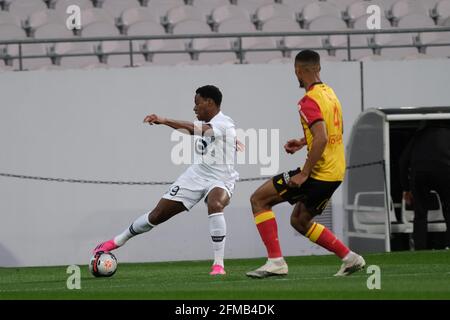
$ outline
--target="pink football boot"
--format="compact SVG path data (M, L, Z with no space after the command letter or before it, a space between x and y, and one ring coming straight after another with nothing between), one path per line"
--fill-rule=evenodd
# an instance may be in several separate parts
M226 273L223 266L217 264L212 266L212 271L208 274L213 275L225 275Z
M96 246L94 250L93 249L93 254L98 253L96 252L102 251L106 252L111 251L120 247L115 244L113 239L112 239L105 242L103 242Z

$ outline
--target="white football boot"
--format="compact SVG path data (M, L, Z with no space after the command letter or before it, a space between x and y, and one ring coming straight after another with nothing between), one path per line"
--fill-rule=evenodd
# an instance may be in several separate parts
M343 265L342 263L340 270L333 276L347 276L357 271L364 269L366 263L363 257L351 251L343 260Z
M267 260L267 261L264 265L257 269L246 273L247 276L253 278L264 278L272 276L284 276L288 274L288 266L283 258L279 258L281 259L273 260Z

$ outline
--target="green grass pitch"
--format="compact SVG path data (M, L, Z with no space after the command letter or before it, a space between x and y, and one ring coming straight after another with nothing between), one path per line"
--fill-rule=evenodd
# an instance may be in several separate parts
M245 272L260 266L266 259L246 259L226 260L227 275L220 277L209 276L210 261L197 261L154 263L120 263L116 274L110 278L95 278L91 276L86 265L81 266L81 290L70 290L65 286L68 276L64 267L0 268L0 300L5 299L154 299L175 300L206 299L211 300L272 299L295 300L304 299L450 299L450 250L436 250L419 252L401 252L364 255L367 265L378 265L381 270L381 289L368 289L367 284L369 276L366 269L347 277L338 278L333 276L340 266L340 262L334 255L320 256L286 257L289 267L289 275L285 277L275 277L264 279L250 279L245 276Z

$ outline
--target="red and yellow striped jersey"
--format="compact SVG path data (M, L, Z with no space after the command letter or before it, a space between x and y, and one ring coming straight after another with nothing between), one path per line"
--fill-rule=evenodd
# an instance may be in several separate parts
M345 173L345 154L343 142L343 122L341 105L337 97L332 88L322 83L315 83L307 91L304 97L300 100L298 104L301 121L307 144L308 151L311 149L313 137L310 128L317 121L325 121L328 138L328 142L320 160L315 165L310 176L315 179L325 181L343 181Z

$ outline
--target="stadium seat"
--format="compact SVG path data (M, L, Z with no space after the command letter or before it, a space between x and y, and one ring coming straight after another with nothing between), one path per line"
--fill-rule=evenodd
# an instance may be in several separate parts
M280 3L287 6L295 13L301 12L301 11L307 4L312 3L318 1L316 0L281 0L281 2Z
M57 0L52 6L58 13L62 13L63 15L67 15L66 12L67 8L71 5L76 5L80 7L81 11L92 8L93 6L91 1L89 0Z
M204 39L193 39L190 45L190 48L195 51L208 50L223 50L232 49L232 45L229 39L220 38L214 39L202 38ZM236 60L236 53L229 51L231 52L220 52L214 53L202 52L195 56L197 60L201 64L221 64L230 61Z
M355 21L359 18L365 16L363 17L368 17L367 10L368 6L372 5L373 3L369 1L366 1L360 0L358 1L353 3L348 6L346 10L343 11L343 18L347 23L350 28L353 28ZM382 14L384 19L384 12L385 11L381 10L381 14Z
M368 49L353 49L351 53L352 59L360 60L360 59L368 56L373 55L373 50L369 46L370 43L374 44L372 40L373 35L367 34L363 34L359 35L350 35L351 46L368 46ZM356 30L360 30L367 31L367 23L368 15L364 15L356 19L353 24L353 28ZM391 28L390 22L385 17L381 17L381 28L386 29Z
M35 12L47 9L46 5L43 1L39 0L15 0L9 4L8 11L14 16L21 20L25 20L28 16L34 12Z
M3 24L0 28L0 40L16 40L25 39L26 37L24 30L15 25ZM9 56L14 56L18 55L19 51L18 45L12 44L7 45L0 45L0 58L5 58ZM10 62L6 63L9 64Z
M325 2L314 2L309 4L308 4L302 9L301 13L297 15L297 19L301 25L303 29L308 29L311 21L321 16L332 16L336 18L341 18L341 13L339 9L335 6L329 3Z
M83 28L82 33L82 38L97 37L104 37L119 36L119 32L115 26L107 23L101 22L92 23ZM101 55L119 51L128 51L129 46L127 41L103 41L98 43L96 42L91 42L94 46L96 52Z
M165 26L168 33L172 33L173 31L174 25L180 22L188 20L201 21L206 22L206 16L203 16L194 6L183 5L170 9L165 16L161 19L161 23Z
M107 10L113 17L119 17L123 11L128 10L126 9L132 8L139 7L139 1L137 0L104 0L101 7L103 10Z
M164 35L165 31L163 27L158 23L151 21L142 21L131 25L128 29L128 36L156 35L154 36L160 35ZM147 44L153 42L151 41L139 40L141 41L133 41L133 48L137 51L141 51L142 46L147 43ZM160 40L153 40L156 41L162 41Z
M0 11L0 25L7 24L11 25L15 25L18 27L22 27L20 19L9 12L5 11Z
M252 16L252 20L255 24L258 30L261 30L263 25L267 20L272 19L281 18L295 20L295 15L293 11L287 6L280 4L275 3L273 4L266 5L257 9L256 13Z
M218 32L223 33L240 33L255 32L256 30L254 25L248 20L247 20L240 18L231 19L228 19L224 21L222 21L218 27Z
M140 21L129 26L127 34L131 36L132 35L161 35L165 34L165 31L163 27L158 23L151 21Z
M34 30L34 37L37 39L67 38L73 37L73 33L69 30L62 24L58 24L50 23L41 26ZM73 48L71 49L79 48L80 52L84 52L87 45L86 43L56 43L54 44L47 45L48 49L47 50L55 54L61 54L66 52L68 47ZM59 60L58 58L54 61Z
M309 26L309 30L314 31L328 31L347 30L347 26L344 21L333 16L320 16L310 22ZM344 35L330 35L328 36L322 36L322 42L325 48L327 48L330 55L334 56L337 54L343 54L343 50L337 50L333 49L334 47L345 46L347 45L347 37ZM345 58L347 55L345 53Z
M288 52L293 51L297 51L301 49L306 48L314 49L322 55L327 54L325 50L323 49L323 45L322 38L317 36L290 36L288 37L284 37L280 45L283 48Z
M433 19L431 17L419 14L413 14L405 16L399 19L398 26L400 28L430 28L435 27ZM415 43L419 44L424 43L429 43L433 41L436 37L436 33L421 33L417 34L410 34L415 39Z
M90 8L81 11L82 23L82 27L83 29L89 25L95 23L107 23L113 25L115 25L116 21L115 21L114 17L109 14L105 10L98 8Z
M119 28L123 34L127 34L129 26L139 22L151 22L155 23L159 25L160 21L158 16L157 18L152 11L147 7L137 7L135 8L130 8L123 11L121 15L116 19L116 24ZM151 30L150 32L149 34L151 34Z
M250 16L248 12L243 9L233 5L226 5L214 9L211 14L207 19L208 23L211 25L213 30L217 31L220 24L226 20L235 19L247 20L250 21Z
M269 4L271 4L275 1L271 0L232 0L231 3L235 2L237 6L238 6L243 9L244 9L250 13L254 13L257 9L258 8L264 5Z
M173 34L207 34L212 32L211 29L205 22L196 20L186 20L178 23L174 25Z
M185 5L184 1L182 0L150 0L146 6L154 13L154 15L160 18L166 15L169 10L173 8Z
M1 58L0 61L0 73L10 71L14 70L13 69L11 66L7 66L3 60Z
M334 5L342 12L343 12L351 5L356 2L362 1L360 0L325 0L329 3Z
M48 24L59 24L65 26L66 20L67 15L63 15L54 10L48 9L32 13L23 23L24 28L32 38L34 35L35 30L41 26ZM66 29L67 31L67 26Z
M298 32L302 31L300 28L299 24L295 21L291 19L281 18L274 18L268 20L263 24L262 29L265 32Z
M450 0L440 0L440 1L436 3L435 7L431 9L430 16L435 20L436 24L441 25L442 25L442 22L446 19L450 17Z
M193 1L192 5L199 10L204 13L209 14L216 8L227 5L231 5L229 0L193 0Z
M131 60L129 54L125 54L127 55L108 55L106 62L107 67L130 67L131 65ZM143 55L141 54L133 54L133 66L139 66L145 63L145 59Z
M43 44L24 44L22 48L22 54L25 56L38 55L43 56L47 56L47 46ZM44 66L51 65L51 61L49 57L44 58L31 58L22 60L24 70L34 70Z
M400 19L405 16L414 14L421 15L428 15L428 10L426 6L421 2L414 0L399 0L393 4L391 8L386 13L386 17L391 21L393 26L397 26Z
M428 214L427 218L428 224L428 232L446 232L446 226L443 214L442 206L439 195L434 191L430 191L430 202L428 210ZM407 222L412 224L414 220L414 210L406 205L405 200L402 200L402 208L401 212L403 221Z
M156 64L165 64L176 63L178 57L182 61L189 60L185 57L191 58L187 50L187 45L185 40L180 39L168 40L160 39L155 40L148 40L143 42L141 46L141 50L147 58L145 59ZM154 51L184 51L179 53L154 53Z

